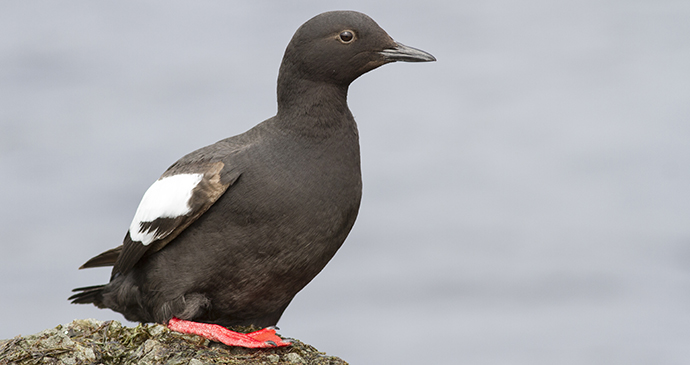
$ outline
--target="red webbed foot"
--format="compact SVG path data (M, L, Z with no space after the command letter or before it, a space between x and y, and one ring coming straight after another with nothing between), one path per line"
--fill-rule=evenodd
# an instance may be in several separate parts
M216 324L201 323L183 320L173 317L168 324L168 328L174 331L183 333L194 334L204 337L212 341L220 342L230 346L235 346L249 348L264 348L288 346L292 344L276 335L275 329L267 328L257 331L245 334L233 331Z

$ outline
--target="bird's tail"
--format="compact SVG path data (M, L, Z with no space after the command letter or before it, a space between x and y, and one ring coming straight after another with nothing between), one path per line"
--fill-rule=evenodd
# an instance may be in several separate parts
M76 288L72 290L72 292L78 292L67 299L71 301L72 304L88 304L92 303L98 307L103 309L103 291L105 284L99 285L84 287Z

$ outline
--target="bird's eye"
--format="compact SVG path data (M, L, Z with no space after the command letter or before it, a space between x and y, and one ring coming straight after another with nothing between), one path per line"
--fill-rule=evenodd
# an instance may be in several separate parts
M348 30L344 31L339 34L339 40L343 43L348 44L346 43L351 43L354 39L354 34L352 31Z

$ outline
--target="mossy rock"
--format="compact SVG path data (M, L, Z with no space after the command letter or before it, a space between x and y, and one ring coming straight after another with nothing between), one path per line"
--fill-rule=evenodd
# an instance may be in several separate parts
M228 346L210 341L202 337L174 332L162 325L139 325L133 328L125 327L117 321L108 321L104 322L92 319L84 319L43 331L36 334L23 337L19 336L9 340L0 340L0 364L34 365L41 364L99 364L108 365L135 364L139 365L168 364L193 365L216 364L321 364L335 365L347 363L339 358L325 355L314 348L297 340L291 339L293 346L267 349L250 349Z

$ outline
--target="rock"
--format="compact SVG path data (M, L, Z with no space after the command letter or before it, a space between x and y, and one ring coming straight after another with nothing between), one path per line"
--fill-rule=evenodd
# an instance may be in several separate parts
M331 365L348 364L341 359L321 353L311 346L293 339L293 346L270 349L250 349L231 347L209 341L201 337L173 332L161 325L139 325L133 328L124 327L117 321L99 321L92 319L82 319L28 336L18 336L9 340L0 340L0 365L11 364L23 365L28 364L101 364L105 365L136 364L152 365L157 364L187 364L191 365L234 364L326 364Z
M304 364L304 360L303 359L299 354L295 353L289 353L285 356L289 363L294 364Z

